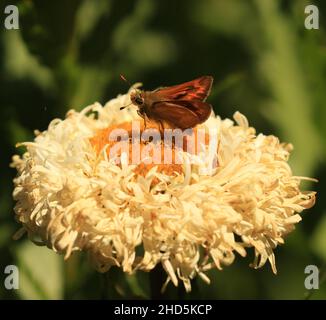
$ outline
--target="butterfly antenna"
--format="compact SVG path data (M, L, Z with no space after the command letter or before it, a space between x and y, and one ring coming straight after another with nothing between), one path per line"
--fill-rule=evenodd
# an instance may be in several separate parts
M128 80L126 79L124 75L120 74L120 76L121 80L122 80L126 83L131 87L132 86ZM120 107L120 110L122 110L129 106L133 104L132 102L128 104L128 105Z
M125 78L125 75L124 77L121 73L120 76L121 80L122 80L128 84L130 86L131 86L130 82Z

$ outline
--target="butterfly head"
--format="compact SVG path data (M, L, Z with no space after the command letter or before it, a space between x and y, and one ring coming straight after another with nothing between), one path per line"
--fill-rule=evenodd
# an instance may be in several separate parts
M144 99L143 92L141 90L137 89L135 89L132 93L131 91L130 98L131 100L134 105L138 106L142 106L144 103Z

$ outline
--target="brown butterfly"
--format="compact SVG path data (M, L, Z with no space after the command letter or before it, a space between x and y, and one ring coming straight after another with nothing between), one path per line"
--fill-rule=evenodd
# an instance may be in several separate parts
M210 115L213 106L205 102L205 101L209 94L213 83L213 77L209 76L204 76L178 85L159 88L153 91L145 91L136 89L130 94L131 102L138 107L137 113L144 119L146 127L146 119L153 120L161 124L162 128L164 128L163 123L167 123L170 127L175 128L186 129L191 128L206 121Z

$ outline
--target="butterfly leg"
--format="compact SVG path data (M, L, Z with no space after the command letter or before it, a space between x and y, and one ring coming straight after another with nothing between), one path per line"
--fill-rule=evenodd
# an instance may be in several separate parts
M146 120L146 116L144 116L144 130L146 130L147 124Z
M163 122L159 120L158 122L159 124L159 129L161 134L161 138L163 141L164 137L164 130L165 130Z
M137 110L137 114L144 120L144 127L143 131L146 130L146 115L139 110Z

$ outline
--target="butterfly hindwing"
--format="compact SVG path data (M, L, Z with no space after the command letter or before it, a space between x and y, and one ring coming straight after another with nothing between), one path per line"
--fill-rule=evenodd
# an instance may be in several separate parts
M174 126L181 129L185 129L190 128L195 126L199 123L206 121L209 116L211 112L211 105L204 102L197 100L191 101L184 100L179 101L167 101L157 102L152 106L151 111L151 115L154 119L159 120L164 120L168 122Z

